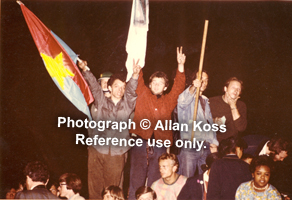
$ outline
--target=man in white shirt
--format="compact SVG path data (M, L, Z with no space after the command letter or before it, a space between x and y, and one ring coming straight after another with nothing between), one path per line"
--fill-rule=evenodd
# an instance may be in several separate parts
M187 179L185 176L177 174L179 167L179 163L177 158L175 154L171 154L165 153L159 157L159 166L161 177L161 178L154 182L151 187L156 193L157 195L157 200L167 199L168 200L176 200L182 188L185 184Z

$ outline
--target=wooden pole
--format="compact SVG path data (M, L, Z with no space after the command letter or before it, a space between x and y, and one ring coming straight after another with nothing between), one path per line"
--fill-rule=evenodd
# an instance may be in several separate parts
M203 63L205 51L206 38L207 38L208 25L209 21L207 20L205 20L204 30L202 44L200 59L198 75L197 79L201 80L201 76L203 67ZM201 88L196 88L196 92L195 105L194 110L193 121L196 121L198 105L199 96L200 92L199 89ZM191 141L193 141L194 135L194 127L192 130L192 134Z

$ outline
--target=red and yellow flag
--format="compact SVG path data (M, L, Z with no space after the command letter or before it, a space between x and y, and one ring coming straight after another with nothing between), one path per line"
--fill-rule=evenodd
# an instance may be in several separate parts
M88 106L94 99L87 84L75 63L76 63L77 55L56 35L52 32L22 3L18 1L25 19L34 41L41 56L44 62L46 68L49 74L52 78L55 83L61 91L76 107L87 115L91 118Z

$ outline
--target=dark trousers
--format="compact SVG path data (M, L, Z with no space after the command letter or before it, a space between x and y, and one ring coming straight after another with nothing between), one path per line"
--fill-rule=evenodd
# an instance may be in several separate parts
M144 139L143 141L143 145L140 147L134 146L131 150L131 161L130 178L129 195L129 199L135 199L135 193L138 188L145 185L146 178L148 177L147 184L150 187L154 181L158 180L160 178L160 174L158 160L159 156L166 152L166 148L164 147L159 148L154 146L154 150L153 154L152 154L147 153L146 148L146 143L147 143ZM148 166L147 163L147 154L148 154Z
M124 167L125 161L125 154L113 156L99 153L94 147L88 147L88 182L89 198L92 199L102 199L102 198L101 194L103 189L108 186L113 185L119 186Z

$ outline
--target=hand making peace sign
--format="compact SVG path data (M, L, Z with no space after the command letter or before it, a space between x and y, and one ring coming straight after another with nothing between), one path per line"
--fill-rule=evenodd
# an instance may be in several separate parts
M179 49L179 47L177 47L177 60L178 64L180 64L184 65L186 58L185 54L182 53L182 45Z

